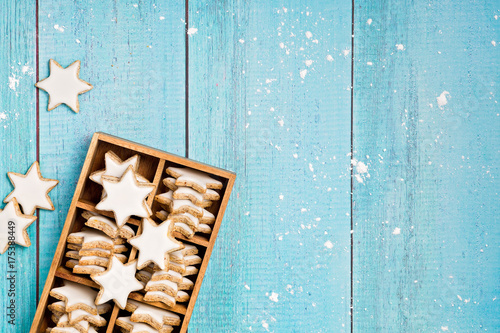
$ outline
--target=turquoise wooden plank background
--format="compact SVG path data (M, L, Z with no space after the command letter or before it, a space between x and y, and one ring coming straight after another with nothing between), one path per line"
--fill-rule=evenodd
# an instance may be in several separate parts
M73 1L40 0L29 2L0 2L1 51L0 56L0 172L24 172L39 155L43 174L62 181L51 194L57 211L41 211L39 224L30 226L31 248L17 248L16 259L19 267L16 328L0 321L0 332L27 332L46 277L91 135L96 131L106 132L238 172L238 178L189 329L194 332L472 332L500 330L499 275L498 180L499 110L496 98L499 60L498 9L494 3L473 1L312 1L170 1L165 4L146 1ZM50 57L66 66L76 59L82 60L81 76L96 88L80 97L81 112L77 116L64 106L47 113L47 94L34 90L35 77L46 78ZM6 176L0 185L3 196L12 189ZM9 285L5 278L0 285L0 295L5 295ZM0 306L5 309L7 297L0 297ZM6 265L6 255L0 257L2 271Z

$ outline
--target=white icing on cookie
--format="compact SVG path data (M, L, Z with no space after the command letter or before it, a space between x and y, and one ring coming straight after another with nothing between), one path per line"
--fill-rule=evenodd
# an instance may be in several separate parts
M143 289L143 285L135 278L135 273L137 269L137 261L133 261L127 264L123 264L117 257L113 256L107 270L103 273L90 275L92 279L102 287L95 301L96 304L102 304L112 299L121 309L125 308L128 296L131 292Z
M161 287L165 287L168 289L170 289L175 292L176 295L177 293L178 288L177 283L166 279L165 280L151 281L148 282L146 286L146 290L152 290L157 289Z
M139 250L138 265L140 270L152 262L159 266L161 269L165 269L165 255L171 252L182 248L184 246L172 237L172 230L171 221L168 220L158 225L151 219L143 219L143 225L142 234L128 240L129 243Z
M131 333L159 333L157 332L159 331L147 324L143 323L132 322L129 315L129 317L121 317L117 318L116 323L119 326L123 328L130 328L132 329L128 332Z
M168 167L166 172L176 178L176 186L188 186L192 187L199 192L205 193L207 189L218 189L222 188L222 183L219 181L212 178L207 174L203 172L194 169L186 168Z
M146 315L147 316L149 315L154 322L158 325L162 326L165 321L168 320L180 321L180 317L176 314L167 310L166 310L134 301L130 300L127 302L132 303L135 309L131 317L132 319L136 316Z
M155 185L149 184L139 184L136 180L132 167L129 167L123 176L118 182L106 176L102 176L103 186L106 191L107 195L102 201L98 203L96 207L98 210L113 211L115 215L115 219L118 227L122 227L131 216L148 217L150 216L150 211L148 206L144 204L144 201L149 194L154 190Z
M108 249L114 248L114 241L108 236L98 230L90 229L82 229L82 231L78 232L71 233L68 237L68 241L73 243L74 238L78 239L83 237L83 241L81 243L83 248L89 248L89 244L94 245L93 243L106 243L109 248Z
M97 295L97 292L92 289L92 288L69 281L63 281L64 285L61 287L53 288L50 293L50 295L58 299L61 299L60 294L65 298L64 300L66 303L66 311L69 312L73 310L73 308L80 308L80 306L84 306L88 311L93 314L97 314L97 308L94 302Z
M108 151L105 155L105 169L95 172L90 175L90 179L99 184L102 185L102 176L104 175L118 178L122 177L129 167L132 167L133 171L136 172L139 164L139 155L135 155L131 157L125 161L122 161L113 151Z
M94 222L97 226L101 224L108 227L113 231L112 234L108 234L108 236L114 238L119 237L119 232L122 231L132 235L136 235L132 228L128 227L130 226L125 225L120 228L119 229L115 222L105 217L99 215L95 215L95 216L90 217L86 223L84 224L89 225Z
M70 107L74 112L79 113L79 106L78 95L86 92L92 89L92 85L84 81L79 78L80 62L78 59L66 68L61 67L55 60L50 59L50 76L36 83L35 86L49 93L49 97L48 111L52 110L63 103Z
M7 204L3 210L0 210L0 254L3 254L9 247L9 237L15 236L13 242L19 245L27 247L31 245L30 239L26 230L36 219L38 217L25 215L22 214L16 199L15 198Z
M38 162L34 162L31 166L26 175L11 172L7 173L10 180L15 188L4 200L5 204L9 202L14 198L16 198L24 213L32 216L37 208L49 210L54 210L54 207L48 194L59 182L56 180L43 178L41 174Z

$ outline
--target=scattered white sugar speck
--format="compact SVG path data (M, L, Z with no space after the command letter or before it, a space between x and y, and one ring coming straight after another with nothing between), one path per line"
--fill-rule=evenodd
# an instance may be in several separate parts
M250 290L250 288L246 283L244 287L248 290Z
M57 23L55 26L54 24L54 29L58 30L60 32L64 32L65 30L66 29L62 26L59 26Z
M239 39L239 43L243 44L244 42L245 44L245 40L243 39Z
M284 126L284 121L285 120L281 119L279 121L278 119L278 123L280 126Z
M350 49L347 48L342 51L344 56L348 56L350 52Z
M133 4L133 7L137 8L138 6L138 4Z
M307 67L308 65L308 67L312 65L313 61L314 60L306 60L305 63Z
M312 164L310 162L309 165L309 170L312 172L314 172L314 169Z
M292 156L297 159L298 158L298 154L296 153L295 152Z
M373 64L373 62L367 62L367 65L372 66Z
M334 61L334 59L329 53L326 57L326 60L330 62Z
M33 70L30 66L24 65L26 66L23 66L21 70L23 74L27 74L27 73L31 75L32 73L33 75Z
M265 83L266 81L266 84L269 84L275 81L277 81L277 79L266 79Z
M9 80L9 88L14 91L16 91L16 89L19 85L19 78L16 78L15 74L11 74L13 75L8 78Z
M187 31L187 34L190 35L195 35L193 34L197 33L198 29L193 27L191 29L190 27Z
M267 329L265 330L268 331L269 331L269 324L264 320L262 320L262 324L263 328Z
M312 38L313 35L312 34L310 31L306 31L305 34L305 35L308 39Z
M270 300L274 302L278 302L278 296L280 295L274 292L273 291L269 297Z
M448 102L448 97L450 97L451 96L449 92L448 91L444 91L436 98L437 100L438 106L441 108L447 104Z
M301 211L302 213L307 211L307 209L305 208L301 208Z
M76 43L80 44L82 42L78 39L74 40L76 41Z
M369 18L366 23L369 25L371 25L373 21L371 18Z
M365 178L369 178L371 176L368 172L368 166L364 163L355 159L352 159L351 162L352 166L355 168L355 172L354 176L356 180L360 183L363 183Z
M283 42L282 41L279 45L279 46L282 50L285 46Z
M398 50L404 50L404 45L402 44L396 44L397 51Z
M284 195L282 194L280 194L279 197L280 200L284 200Z
M166 18L163 16L161 16L160 15L159 20L163 20Z
M494 47L495 46L497 45L496 41L492 40L491 43Z
M329 249L332 249L333 247L333 245L331 241L329 240L325 242L324 245L326 247Z
M449 330L448 326L441 326L441 330L444 331L448 331Z
M401 233L401 229L397 227L393 230L392 234L395 235L399 235Z
M7 114L5 112L1 112L3 113L0 113L0 122L1 122L6 119L7 119Z
M300 70L300 76L303 80L307 74L308 71L305 69L304 70Z

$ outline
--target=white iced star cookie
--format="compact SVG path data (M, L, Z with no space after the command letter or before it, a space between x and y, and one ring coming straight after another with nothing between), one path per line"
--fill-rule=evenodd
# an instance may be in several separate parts
M122 309L126 307L128 297L131 292L143 289L143 284L138 281L135 277L135 275L137 268L137 261L135 260L127 264L123 264L116 256L113 256L108 268L105 272L91 275L92 280L99 284L101 288L94 302L99 305L113 299L118 306Z
M58 180L48 179L42 177L38 162L34 162L31 166L26 175L11 172L7 173L10 180L15 188L4 200L5 204L9 202L15 197L22 208L25 215L33 215L37 208L49 210L53 210L55 209L48 194L59 182Z
M49 93L48 111L52 110L61 104L65 104L72 109L75 113L79 113L79 106L78 95L86 92L92 89L92 85L84 81L79 78L80 62L78 59L66 68L64 68L54 60L50 58L50 76L36 83L35 86Z
M151 214L151 210L145 203L146 197L154 190L156 186L152 184L142 184L137 182L135 173L133 171L133 167L129 166L120 180L118 180L114 177L102 176L102 184L106 192L106 197L97 204L96 209L101 210L114 212L116 223L120 229L126 223L130 216L149 217Z
M101 185L102 185L102 175L121 178L126 171L128 167L132 166L133 170L136 174L137 180L142 183L150 183L147 179L137 173L138 168L140 159L139 155L135 155L124 161L121 160L114 152L110 150L105 155L105 169L93 172L89 178L93 181Z
M138 263L138 268L139 270L145 267L151 263L154 263L163 270L169 258L167 254L181 249L184 247L182 243L174 239L172 235L173 224L172 221L168 220L158 225L152 220L148 218L144 218L142 226L142 234L128 240L129 243L139 250Z
M6 206L3 210L0 210L0 254L3 254L9 247L9 239L19 245L29 247L31 243L26 229L38 218L34 216L23 215L15 198L13 198Z

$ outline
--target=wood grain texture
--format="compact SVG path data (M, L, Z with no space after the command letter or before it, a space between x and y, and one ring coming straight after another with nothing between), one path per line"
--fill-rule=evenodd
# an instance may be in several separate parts
M465 1L389 1L385 2L359 1L355 7L354 124L354 158L368 165L368 174L355 167L354 172L363 182L355 181L354 196L354 332L463 332L498 331L500 327L498 296L499 291L498 274L499 267L498 188L499 109L497 105L499 52L493 41L498 40L496 8L489 2Z
M36 40L35 7L34 2L23 2L17 3L3 0L0 4L0 37L0 100L0 170L2 176L0 184L1 210L4 206L3 199L13 190L6 173L10 171L24 174L36 159L36 111L35 107L36 99L34 90L36 63L35 44ZM0 307L2 312L0 326L0 332L24 332L29 329L36 305L36 221L27 230L32 243L31 247L27 248L16 245L14 258L17 272L15 284L16 293L15 297L9 296L10 282L6 279L7 275L9 256L7 252L0 256L0 270L1 274L0 289ZM6 308L11 300L15 300L16 312L15 326L8 324L5 316L7 312Z
M291 1L273 5L266 1L189 1L189 27L192 33L189 38L189 157L235 171L238 175L233 197L226 213L190 326L190 332L236 331L313 332L349 331L350 261L349 177L350 123L350 57L343 54L351 48L351 6L346 3ZM308 72L302 79L300 72Z
M62 182L52 194L59 214L42 214L41 234L40 289L43 287L84 158L92 134L98 130L178 154L184 154L185 146L185 70L184 23L184 1L172 1L161 3L123 1L75 2L40 0L39 8L40 34L40 78L48 76L48 59L53 58L65 66L76 60L82 60L80 77L94 85L94 89L80 97L80 114L75 114L65 105L47 113L47 94L40 91L40 156L43 171L49 171Z

